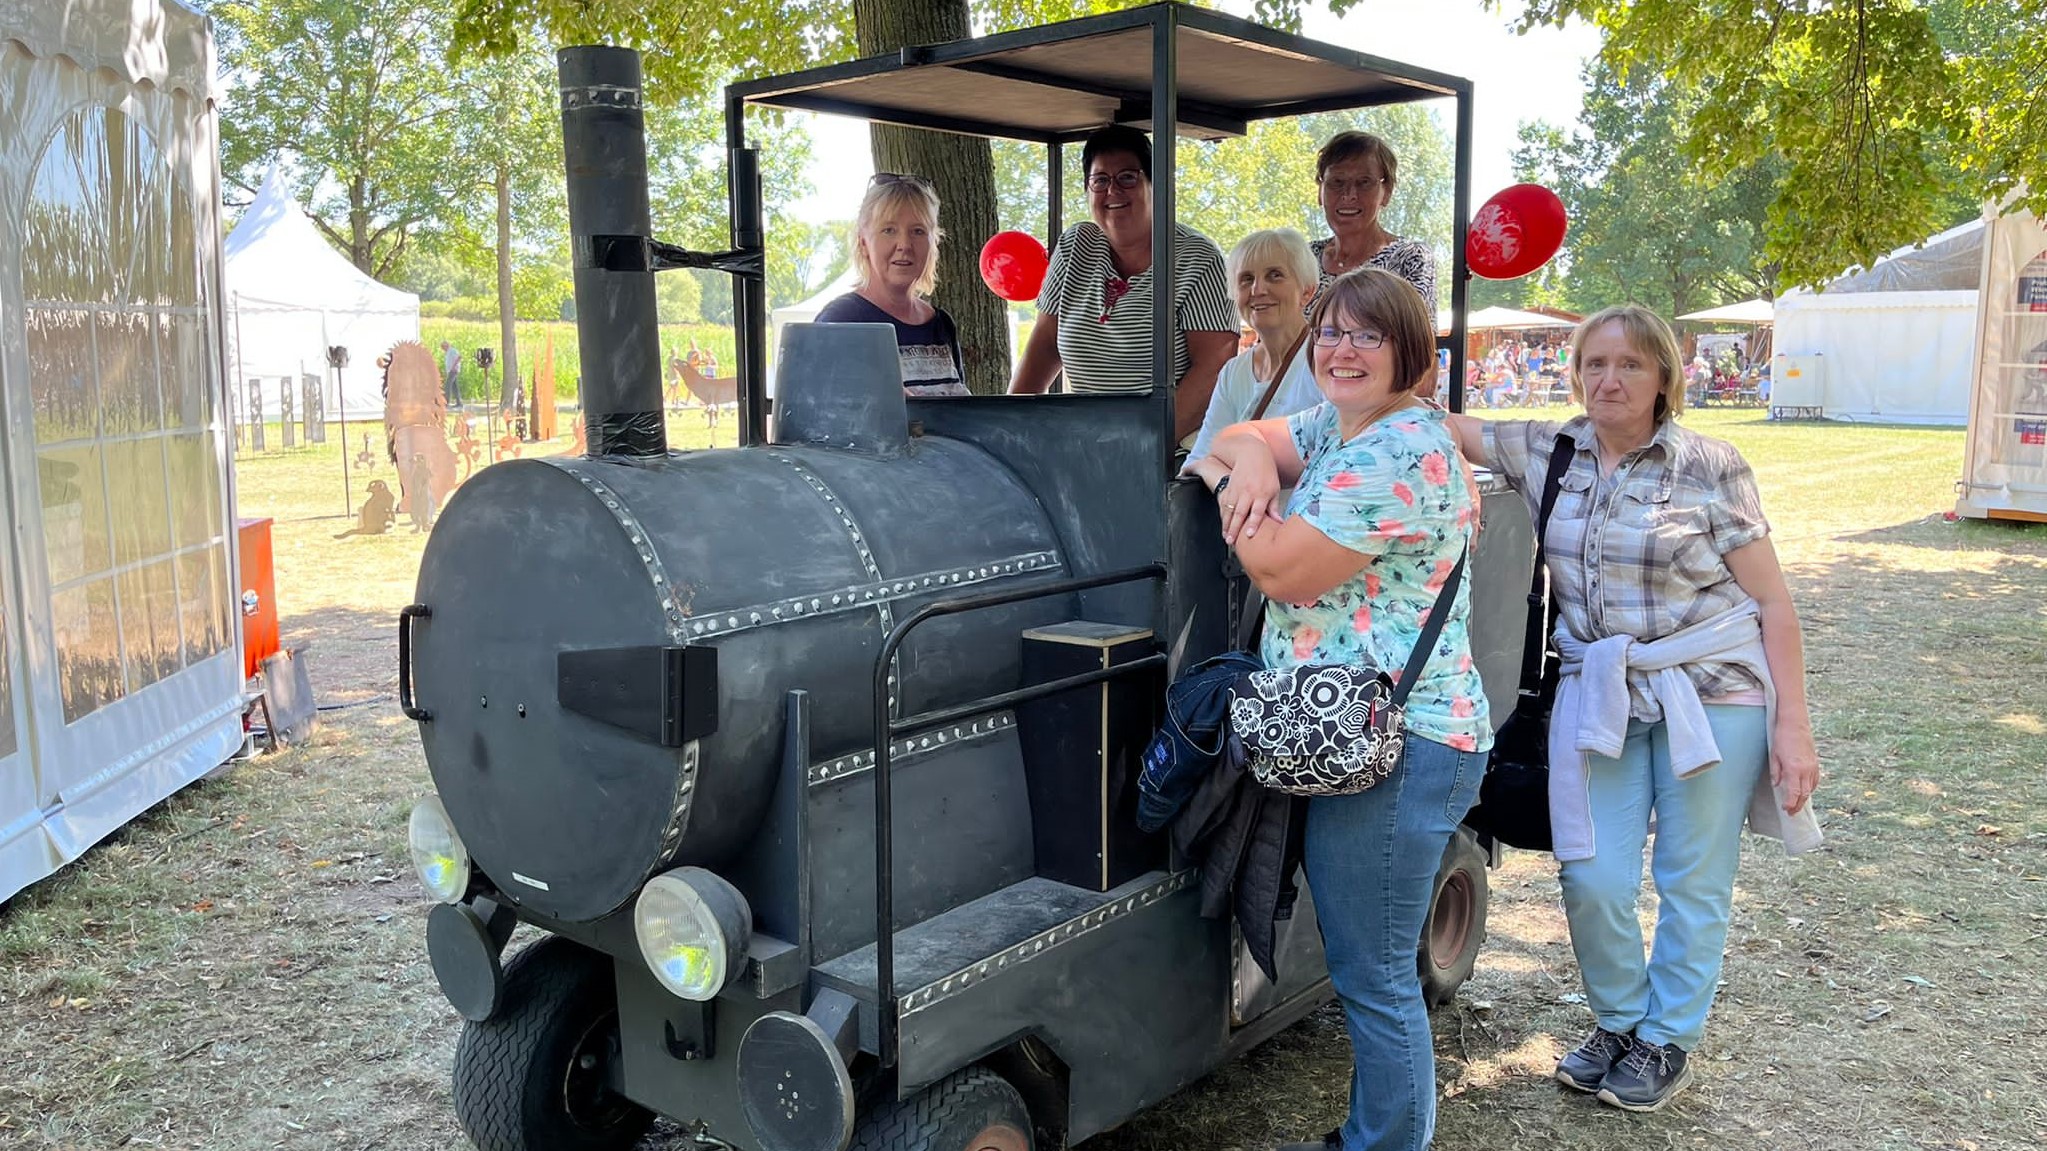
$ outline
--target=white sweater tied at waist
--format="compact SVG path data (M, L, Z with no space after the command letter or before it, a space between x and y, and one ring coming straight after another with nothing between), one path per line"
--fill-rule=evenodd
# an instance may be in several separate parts
M1561 861L1590 859L1595 853L1589 786L1589 755L1620 756L1630 720L1629 672L1647 672L1647 692L1662 710L1673 771L1681 779L1717 765L1722 757L1697 690L1685 672L1686 665L1702 662L1730 663L1749 671L1763 686L1767 708L1766 730L1773 730L1776 698L1762 643L1759 607L1753 600L1653 642L1620 635L1590 642L1575 637L1560 619L1554 640L1560 657L1560 679L1549 725L1550 803L1555 858ZM1759 776L1746 819L1751 831L1782 840L1789 855L1818 847L1822 836L1810 802L1796 815L1785 815L1782 795L1766 770Z

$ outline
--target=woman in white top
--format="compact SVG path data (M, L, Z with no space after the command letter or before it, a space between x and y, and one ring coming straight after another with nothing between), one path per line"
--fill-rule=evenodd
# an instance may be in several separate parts
M1266 418L1282 418L1324 402L1315 382L1312 367L1302 346L1307 333L1305 308L1317 285L1317 267L1304 236L1292 229L1268 229L1249 233L1234 246L1227 259L1227 274L1238 316L1257 333L1257 342L1224 365L1188 459L1188 468L1208 454L1215 435L1232 424Z

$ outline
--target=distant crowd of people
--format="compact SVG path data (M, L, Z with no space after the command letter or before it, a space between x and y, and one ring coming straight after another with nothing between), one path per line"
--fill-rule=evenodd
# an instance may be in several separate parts
M1498 344L1482 357L1466 361L1466 393L1469 404L1493 408L1530 406L1566 397L1571 350L1567 335L1525 339L1513 336Z

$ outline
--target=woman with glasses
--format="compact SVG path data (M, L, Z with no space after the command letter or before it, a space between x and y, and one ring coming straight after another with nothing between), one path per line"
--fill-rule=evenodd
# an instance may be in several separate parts
M1344 131L1331 138L1318 153L1316 171L1319 199L1332 235L1311 244L1320 270L1319 286L1325 290L1335 277L1367 265L1388 270L1412 284L1422 297L1433 328L1437 299L1433 254L1424 242L1395 236L1379 220L1396 187L1398 163L1394 152L1382 138L1360 131Z
M1677 342L1663 319L1635 304L1598 311L1574 331L1567 363L1571 393L1586 413L1565 423L1449 418L1464 455L1503 476L1537 511L1554 454L1568 453L1544 536L1561 674L1550 722L1550 807L1567 921L1596 1028L1555 1070L1561 1084L1628 1111L1657 1111L1686 1086L1720 975L1744 824L1798 852L1817 845L1821 834L1808 803L1820 775L1805 693L1801 631L1749 467L1732 445L1680 428L1686 388ZM1652 951L1646 960L1637 909L1652 814L1656 832L1650 870L1660 899Z
M1288 417L1234 425L1216 438L1213 452L1193 466L1221 494L1225 537L1267 600L1259 657L1269 667L1364 662L1396 671L1406 666L1429 612L1450 613L1408 700L1403 760L1388 781L1354 795L1307 799L1304 861L1334 988L1345 1012L1355 1057L1349 1116L1338 1133L1287 1150L1418 1151L1432 1139L1436 1088L1431 1033L1414 956L1449 837L1476 799L1492 736L1486 697L1470 649L1468 579L1441 595L1472 541L1477 510L1443 412L1420 403L1415 386L1435 372L1433 320L1407 281L1370 267L1338 278L1316 300L1308 322L1313 374L1326 402ZM1295 490L1283 509L1276 500L1287 484Z
M938 245L943 233L938 224L940 202L930 182L918 176L878 172L864 195L856 218L854 252L855 288L827 304L815 318L819 323L887 323L895 329L902 379L906 393L912 396L968 395L954 320L926 299L935 283Z
M1011 394L1040 394L1063 372L1069 392L1128 393L1146 392L1153 384L1153 318L1151 147L1142 131L1113 124L1089 136L1081 153L1091 219L1068 228L1056 245L1038 302L1039 315L1010 385ZM1171 373L1175 381L1175 434L1184 440L1199 428L1219 371L1237 350L1237 325L1231 313L1221 251L1209 238L1176 224L1174 246L1174 308L1177 319L1171 350Z

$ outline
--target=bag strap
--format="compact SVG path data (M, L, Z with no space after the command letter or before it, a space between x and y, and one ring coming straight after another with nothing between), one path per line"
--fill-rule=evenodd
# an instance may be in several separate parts
M1237 636L1236 649L1257 656L1256 646L1263 620L1264 595L1247 576L1246 581L1247 589Z
M1431 656L1436 643L1451 613L1448 608L1454 605L1454 598L1462 579L1469 553L1468 542L1429 611L1429 618L1404 669L1389 702L1394 708L1403 706Z
M1546 598L1547 583L1545 561L1546 527L1560 490L1561 481L1576 454L1577 446L1571 436L1559 434L1552 448L1535 525L1536 549L1527 601L1528 609L1523 664L1519 685L1520 699L1527 700L1539 695L1551 616L1553 611Z
M1253 422L1262 419L1283 381L1293 360L1307 339L1307 332L1304 328L1302 333L1285 353L1279 362L1271 381L1261 398L1248 417L1248 421Z

